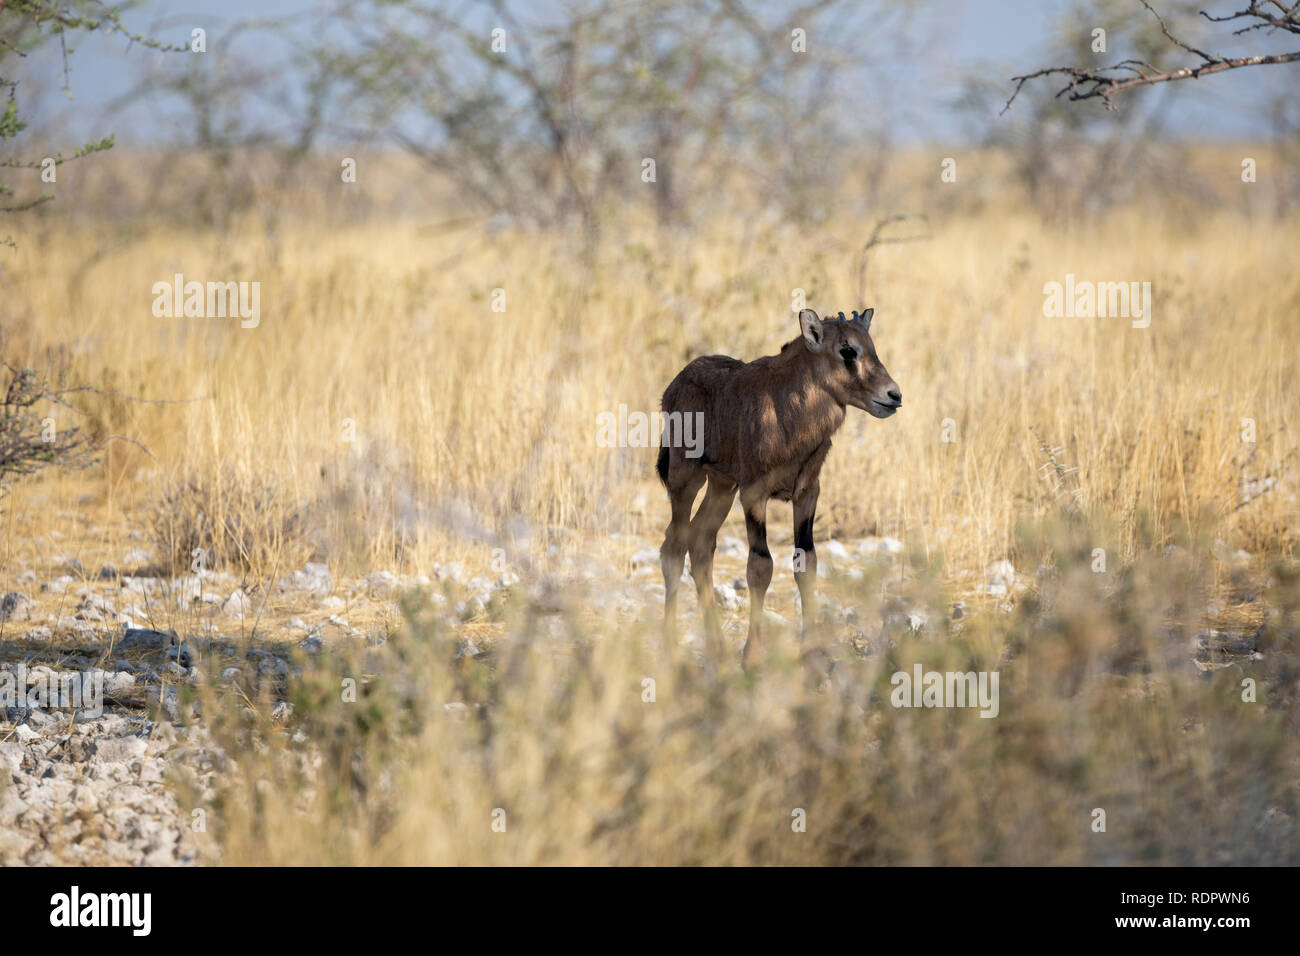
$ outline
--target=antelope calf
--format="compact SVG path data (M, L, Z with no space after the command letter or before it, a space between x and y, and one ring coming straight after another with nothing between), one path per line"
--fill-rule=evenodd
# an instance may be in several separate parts
M766 538L766 504L771 498L793 502L794 546L804 561L795 563L805 634L815 622L814 589L817 566L813 535L821 467L850 404L882 420L901 407L901 391L878 358L869 330L874 309L822 321L810 308L799 312L801 336L784 345L780 353L747 363L724 355L701 357L687 364L670 383L661 398L664 413L703 414L703 452L690 458L681 447L660 447L656 468L671 500L671 518L660 553L665 583L665 629L671 631L675 621L677 591L688 550L708 637L721 642L711 575L717 535L739 491L749 542L747 581L750 597L749 631L741 660L747 668L763 640L763 603L774 569ZM692 518L694 498L707 481L706 495Z

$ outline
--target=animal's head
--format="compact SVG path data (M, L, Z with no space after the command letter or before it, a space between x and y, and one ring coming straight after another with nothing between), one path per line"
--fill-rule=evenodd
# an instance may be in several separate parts
M849 319L841 311L838 318L822 320L812 309L803 309L798 316L804 343L813 362L814 373L840 404L858 407L878 418L888 418L901 406L901 391L878 357L869 330L874 310L869 308L860 313L855 310Z

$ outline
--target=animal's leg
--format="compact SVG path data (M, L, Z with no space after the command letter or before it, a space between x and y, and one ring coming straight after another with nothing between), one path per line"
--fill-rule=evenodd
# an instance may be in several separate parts
M677 591L682 575L686 550L689 542L688 535L692 507L695 497L707 477L699 466L686 466L679 464L675 471L670 471L666 484L671 503L671 517L660 552L665 589L664 622L664 633L671 634L675 626Z
M737 490L734 484L716 476L710 476L704 501L691 521L689 532L689 549L692 573L697 589L706 634L710 640L720 645L721 633L716 610L712 573L717 533L730 511Z
M816 598L815 591L817 571L817 559L813 536L813 528L820 484L814 479L793 502L794 544L794 573L800 596L802 608L802 636L806 638L816 625Z
M772 577L773 563L767 544L766 527L767 493L765 488L741 490L741 499L745 514L749 546L749 554L747 572L747 582L750 595L750 619L748 637L742 653L742 665L748 668L757 655L761 655L763 639L763 603Z

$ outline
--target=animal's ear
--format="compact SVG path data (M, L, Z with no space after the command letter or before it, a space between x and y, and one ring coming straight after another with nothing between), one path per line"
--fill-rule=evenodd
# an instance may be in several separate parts
M808 348L812 351L819 351L822 347L824 339L823 323L814 310L804 309L799 312L799 321L804 340Z
M864 330L869 329L872 318L874 312L874 308L867 308L860 313L855 310L852 321L860 324Z

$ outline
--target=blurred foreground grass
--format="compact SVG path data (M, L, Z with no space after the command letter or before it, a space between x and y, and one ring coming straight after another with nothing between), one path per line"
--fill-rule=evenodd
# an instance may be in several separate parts
M206 732L226 755L218 773L181 779L182 804L209 809L205 850L213 862L275 864L1293 864L1300 860L1294 826L1300 803L1300 573L1280 563L1264 586L1267 620L1247 639L1254 650L1223 646L1202 627L1213 562L1205 541L1189 538L1167 551L1149 549L1127 569L1095 573L1088 552L1097 530L1082 519L1064 519L1022 534L1021 548L1043 560L1038 581L1010 613L991 606L954 618L941 612L915 633L866 598L856 606L865 627L827 620L815 652L799 657L792 634L764 672L745 675L733 655L709 669L693 646L660 644L650 613L638 625L589 613L580 592L544 607L522 592L492 612L505 624L502 636L482 648L469 648L418 598L406 603L407 625L385 646L311 660L287 688L294 710L285 722L270 719L272 694L254 700L207 687L201 692ZM891 706L891 675L920 663L928 671L999 671L999 713L985 719L972 709L904 709ZM945 608L937 574L919 575L905 590L906 601ZM829 590L846 598L879 590L836 577ZM357 681L356 702L344 701L347 680ZM1094 832L1097 809L1105 811L1105 832Z

